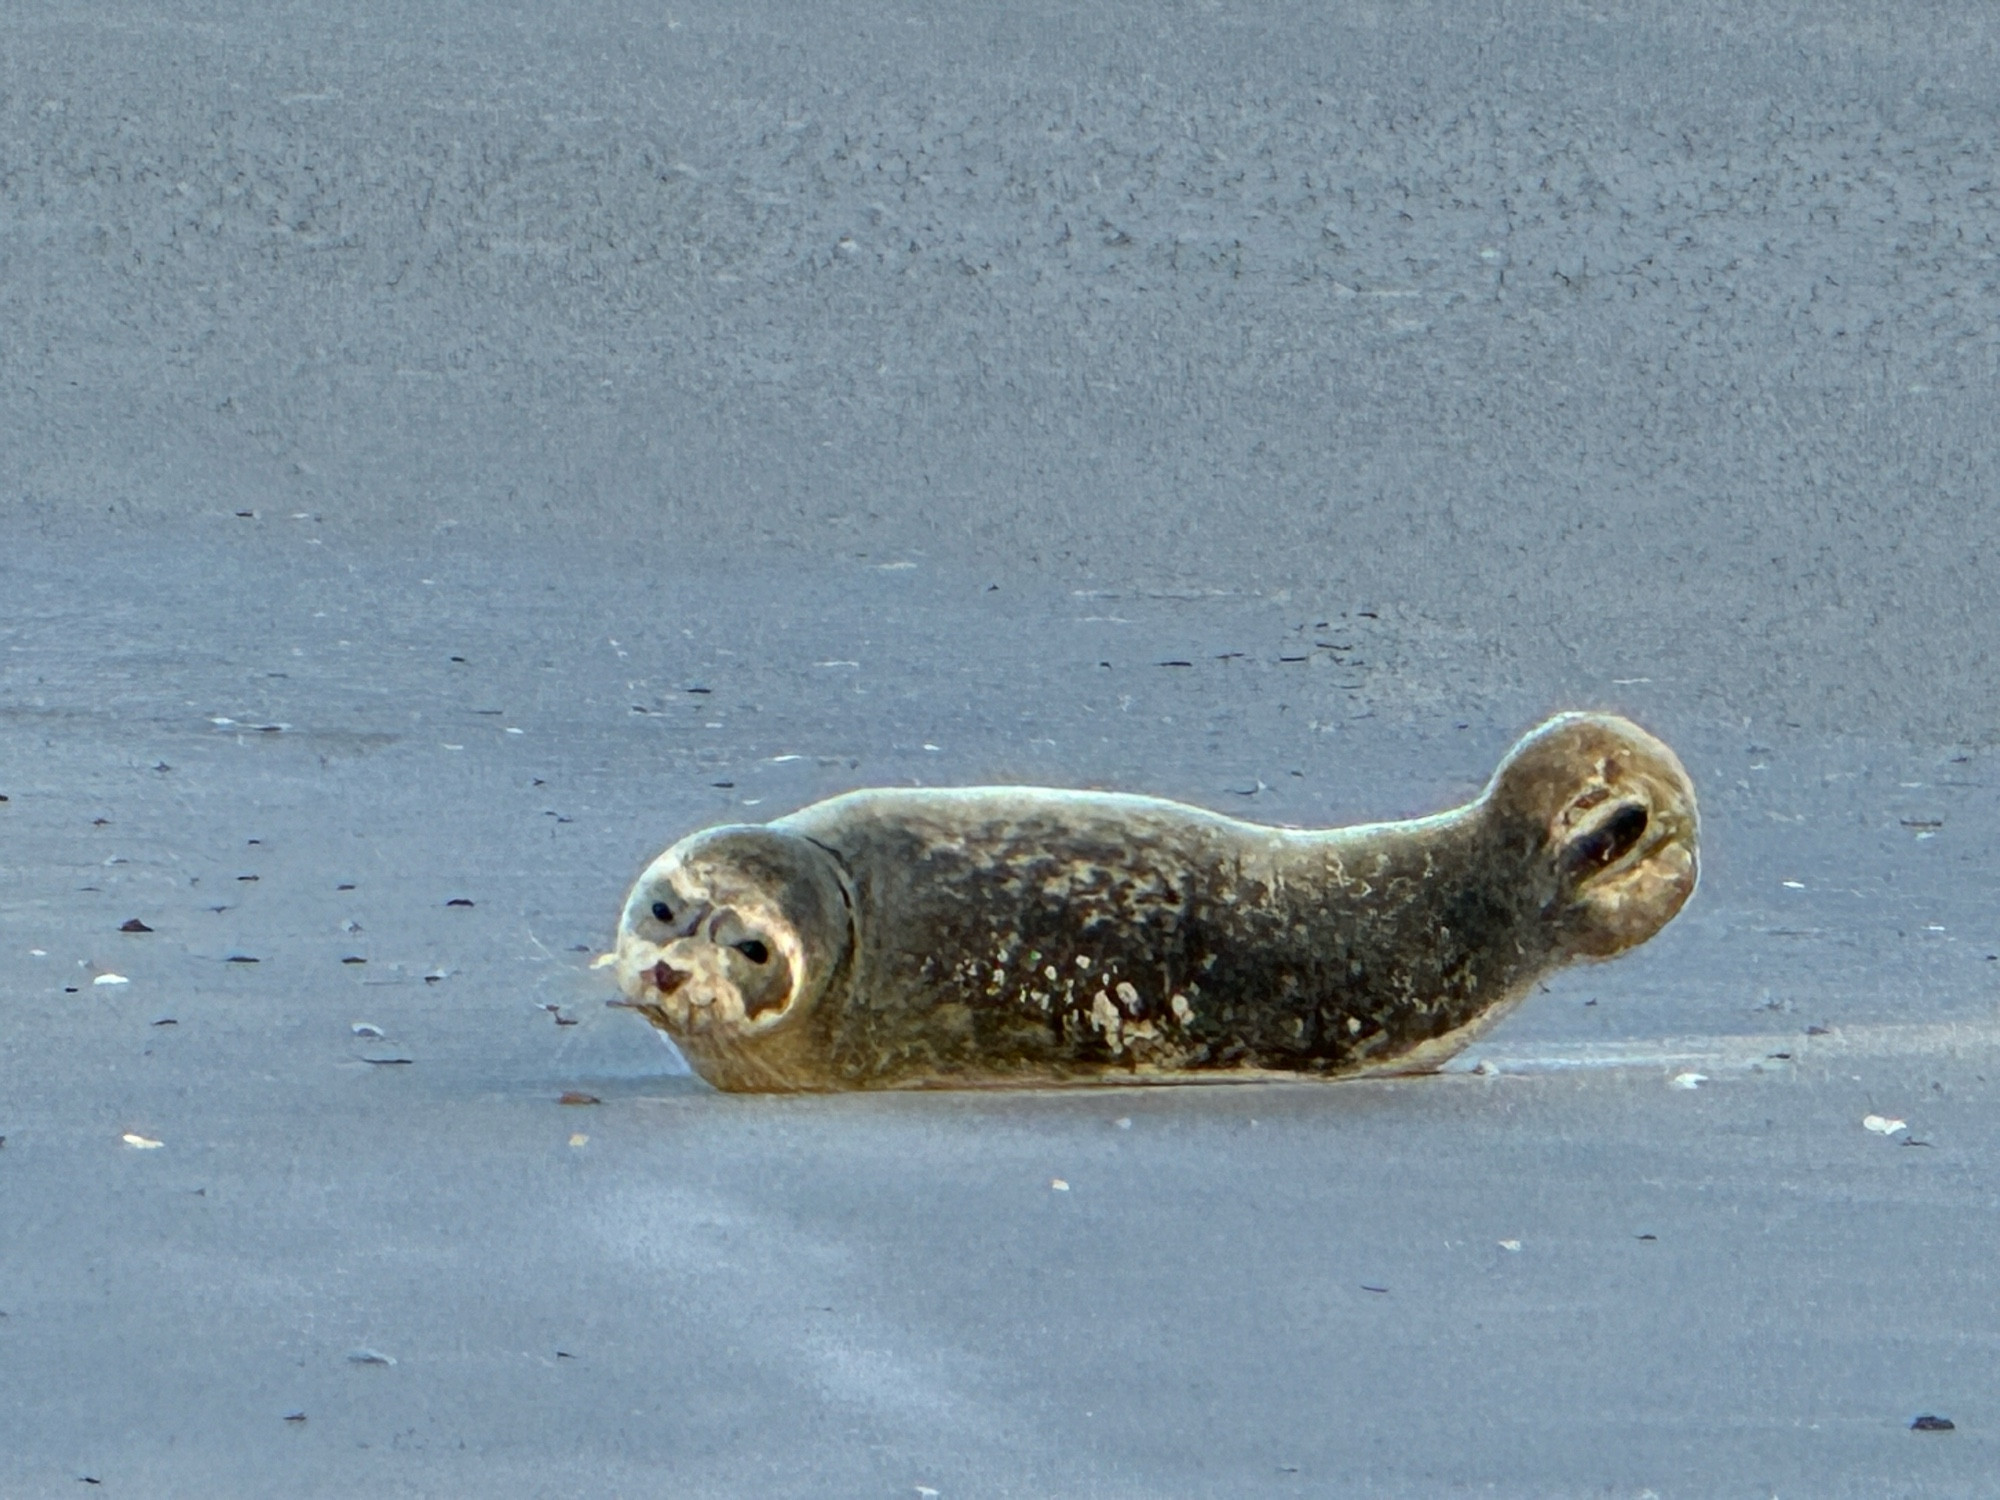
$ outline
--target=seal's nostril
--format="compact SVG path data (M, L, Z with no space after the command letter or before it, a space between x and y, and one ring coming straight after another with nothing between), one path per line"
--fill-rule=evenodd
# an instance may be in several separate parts
M690 973L673 968L663 960L655 965L651 972L651 977L656 988L662 996L671 994L690 978Z

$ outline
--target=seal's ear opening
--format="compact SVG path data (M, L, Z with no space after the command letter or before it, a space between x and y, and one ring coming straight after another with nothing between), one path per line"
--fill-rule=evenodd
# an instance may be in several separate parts
M1677 914L1696 886L1698 821L1693 786L1683 766L1666 745L1627 720L1606 714L1564 714L1539 727L1518 743L1496 774L1488 797L1525 823L1553 859L1554 886L1546 910L1556 921L1565 945L1580 957L1610 957L1650 938Z

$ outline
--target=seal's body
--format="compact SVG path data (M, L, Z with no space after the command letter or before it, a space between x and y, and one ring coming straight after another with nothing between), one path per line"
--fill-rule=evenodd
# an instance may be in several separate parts
M1475 803L1430 818L1325 831L1283 831L1148 797L1021 788L863 790L816 804L768 825L709 829L674 845L643 874L627 903L614 959L626 1000L671 1034L698 1072L720 1088L783 1090L1329 1076L1434 1068L1567 961L1612 955L1649 937L1681 908L1696 883L1694 796L1685 772L1667 747L1620 718L1564 714L1522 740Z

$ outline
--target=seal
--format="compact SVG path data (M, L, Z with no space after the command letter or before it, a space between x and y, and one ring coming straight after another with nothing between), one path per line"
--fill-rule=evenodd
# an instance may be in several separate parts
M627 1004L670 1035L701 1077L723 1090L782 1091L1331 1077L1433 1070L1565 963L1610 957L1650 938L1680 910L1697 885L1697 810L1691 780L1669 747L1621 717L1573 712L1545 722L1515 745L1473 803L1412 821L1301 831L1274 828L1147 796L1016 787L858 790L764 824L713 827L678 841L643 871L626 902L610 963Z

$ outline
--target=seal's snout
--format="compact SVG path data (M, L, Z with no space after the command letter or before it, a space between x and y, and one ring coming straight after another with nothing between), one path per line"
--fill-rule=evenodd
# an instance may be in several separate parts
M655 988L663 998L674 993L692 976L689 972L674 968L662 959L650 970L650 977Z

